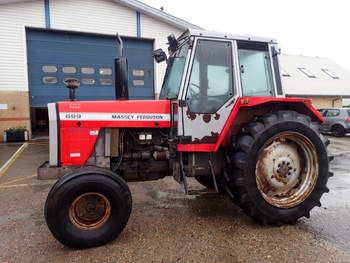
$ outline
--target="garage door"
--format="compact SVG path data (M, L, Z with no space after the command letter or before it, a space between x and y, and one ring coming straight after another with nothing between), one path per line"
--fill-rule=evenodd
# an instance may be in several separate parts
M81 87L76 91L77 100L115 100L114 73L113 59L116 57L117 47L114 37L109 36L52 31L28 29L27 34L28 69L29 79L30 102L32 107L45 107L47 103L52 102L68 100L68 91L63 82L66 78L74 77L79 79L81 83ZM124 55L128 58L129 68L129 91L130 99L154 99L154 65L152 57L153 47L153 40L124 38Z

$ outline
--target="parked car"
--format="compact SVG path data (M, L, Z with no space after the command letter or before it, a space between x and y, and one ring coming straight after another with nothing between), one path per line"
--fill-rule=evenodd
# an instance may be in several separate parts
M344 136L346 133L350 133L350 109L348 108L325 108L323 109L318 109L318 110L325 120L321 127L321 132L324 133L330 133L335 136L340 137Z

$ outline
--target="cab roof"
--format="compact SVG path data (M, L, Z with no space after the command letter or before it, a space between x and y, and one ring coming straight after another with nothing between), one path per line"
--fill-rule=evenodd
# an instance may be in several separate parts
M187 31L183 34L186 34L192 36L198 36L214 38L218 38L234 40L241 40L257 42L276 43L277 43L276 39L265 37L252 36L244 35L236 35L228 33L225 33L213 31L200 30L194 29L187 29Z

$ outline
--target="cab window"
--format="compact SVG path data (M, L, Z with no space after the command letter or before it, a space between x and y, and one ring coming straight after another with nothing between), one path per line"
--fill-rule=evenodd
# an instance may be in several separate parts
M242 90L243 96L264 96L270 97L275 95L274 90L272 73L271 60L267 43L254 42L242 41L238 41L238 53L239 59L241 80Z
M232 59L232 47L231 42L227 42L206 40L198 40L188 86L188 89L186 97L190 111L196 113L213 113L218 111L233 94Z

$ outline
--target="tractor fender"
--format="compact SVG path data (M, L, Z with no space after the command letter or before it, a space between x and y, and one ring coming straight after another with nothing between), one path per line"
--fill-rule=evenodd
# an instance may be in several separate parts
M229 116L217 141L213 150L216 151L222 146L227 146L230 142L232 135L236 135L240 130L242 125L250 121L256 117L271 112L279 111L284 110L292 110L305 115L309 116L313 122L323 123L323 118L312 104L312 100L308 99L286 98L262 97L242 97L237 100Z

